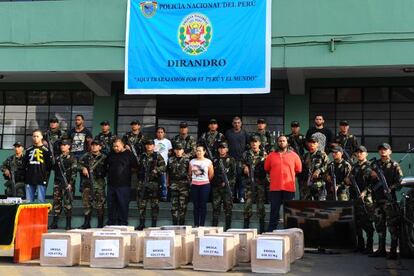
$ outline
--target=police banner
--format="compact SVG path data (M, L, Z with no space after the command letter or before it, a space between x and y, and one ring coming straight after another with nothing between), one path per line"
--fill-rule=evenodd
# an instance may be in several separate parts
M125 64L125 94L245 94L270 93L271 25L271 0L173 0L149 1L129 0L127 16Z

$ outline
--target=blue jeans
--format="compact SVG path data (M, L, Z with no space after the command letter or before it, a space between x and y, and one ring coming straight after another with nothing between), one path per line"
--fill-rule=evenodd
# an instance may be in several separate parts
M161 176L161 198L166 199L168 195L167 182L167 180L166 173L162 173Z
M35 200L35 196L37 190L37 199L39 203L43 203L45 202L46 186L47 185L36 185L26 184L26 199L30 202L34 202Z
M205 221L207 212L207 201L208 203L211 188L211 184L207 184L203 185L191 185L191 198L193 203L193 207L194 225L196 227L205 225Z

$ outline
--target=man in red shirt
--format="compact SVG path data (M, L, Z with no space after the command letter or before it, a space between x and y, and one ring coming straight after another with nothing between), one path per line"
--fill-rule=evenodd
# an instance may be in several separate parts
M280 207L284 200L293 200L295 196L296 184L296 174L300 173L302 169L302 166L300 158L295 152L289 149L287 137L282 135L277 138L278 150L270 154L265 161L264 168L270 175L270 191L269 196L271 208L268 231L271 232L276 229L278 224Z

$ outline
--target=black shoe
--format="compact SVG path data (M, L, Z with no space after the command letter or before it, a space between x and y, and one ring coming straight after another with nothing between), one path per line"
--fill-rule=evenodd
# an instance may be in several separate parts
M390 260L396 260L398 259L397 248L398 240L392 240L391 242L391 246L389 254L387 255L387 259Z
M157 219L152 219L151 227L157 227Z
M361 253L368 255L368 254L372 254L373 252L373 237L368 235L367 240L366 246L363 252Z
M58 218L59 220L58 216L53 216L53 218L52 222L49 226L49 229L57 229L58 227Z
M65 229L67 230L71 230L72 229L71 224L71 216L67 216L66 219L66 225Z
M140 223L136 228L136 230L142 231L145 227L145 219L140 219Z
M248 229L250 226L250 220L248 219L244 219L244 229Z
M103 215L99 215L98 217L98 221L97 228L103 228L104 226L104 217Z
M355 250L354 251L355 253L360 252L360 253L364 252L365 248L365 242L362 236L358 236L357 242L357 246Z
M224 230L226 231L231 228L231 226L232 218L230 217L226 217L225 220L225 228Z
M91 228L90 222L91 220L91 215L89 214L90 215L85 215L84 217L84 221L83 225L80 226L81 229L87 229Z

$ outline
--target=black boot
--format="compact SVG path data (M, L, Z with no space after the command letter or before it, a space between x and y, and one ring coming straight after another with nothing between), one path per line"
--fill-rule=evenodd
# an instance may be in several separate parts
M226 231L231 228L231 224L232 218L230 217L226 217L225 220L225 231Z
M80 226L81 229L87 229L91 228L90 222L91 220L91 214L87 215L84 216L84 221L83 225Z
M377 250L373 253L367 256L372 257L386 257L386 252L385 237L386 239L385 235L383 235L379 237L379 246Z
M140 219L140 223L136 228L136 230L140 230L140 231L144 229L145 227L145 217L144 219Z
M356 252L360 252L362 253L365 249L365 242L363 236L358 235L357 238L357 246L355 250L353 251Z
M157 218L153 218L152 220L151 227L156 227L157 225Z
M99 228L103 228L104 226L104 215L98 215L98 222L97 227Z
M180 218L179 221L179 225L185 225L185 218Z
M367 240L365 250L364 249L363 254L372 254L373 252L373 235L371 234L372 235L367 235Z
M71 221L72 217L71 216L67 216L66 219L66 225L65 229L67 230L71 230L72 229L71 225Z
M219 226L218 225L218 218L213 218L212 222L212 226L215 227Z
M391 239L391 246L389 254L387 255L387 259L392 260L397 260L398 258L397 249L398 241L397 239L393 239L392 241Z
M259 233L261 234L265 232L265 223L264 219L260 219L259 222Z
M173 217L172 220L173 225L178 225L178 218L177 217Z
M250 226L250 219L246 219L245 217L244 222L244 229L248 229Z
M57 229L58 227L58 221L59 217L57 216L53 216L53 218L52 222L49 227L49 229Z

